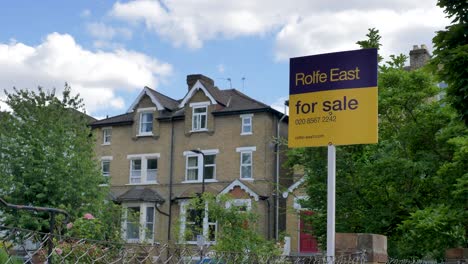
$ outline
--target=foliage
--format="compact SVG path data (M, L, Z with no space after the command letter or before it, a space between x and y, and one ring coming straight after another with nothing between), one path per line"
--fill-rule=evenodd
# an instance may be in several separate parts
M468 125L468 33L468 2L464 1L443 0L439 0L437 6L443 8L448 17L452 19L452 23L443 30L439 31L433 39L433 43L435 48L433 53L434 57L431 64L433 70L440 80L445 82L449 85L446 90L448 100L458 112L462 120Z
M357 44L363 48L376 48L379 50L382 45L380 42L381 37L379 34L379 30L374 28L370 28L369 30L368 28L368 33L366 34L367 38L366 40L357 41L356 44ZM383 59L383 57L379 55L378 56L378 62L381 62Z
M102 178L97 161L94 157L93 142L87 122L87 116L77 111L83 109L82 100L77 96L72 96L70 87L66 84L60 100L54 91L45 91L39 87L37 91L19 90L15 88L13 93L6 92L6 103L11 109L11 114L3 114L0 129L0 152L2 156L0 163L0 177L2 181L0 188L0 194L10 203L36 206L60 208L68 211L73 219L79 217L85 212L99 213L103 205L104 198L107 192L107 188L98 186ZM49 226L47 213L16 212L6 211L4 220L6 224L13 223L17 226L35 230L48 231Z
M258 217L253 207L250 211L246 209L241 211L239 207L233 205L226 209L226 204L233 204L233 200L227 196L220 196L216 197L206 192L202 197L197 197L191 200L189 207L200 211L199 217L203 218L205 212L208 213L209 217L216 220L218 228L216 235L216 243L210 247L217 252L248 252L254 255L279 255L279 251L275 246L274 242L266 240L257 230L257 223ZM203 233L200 226L198 233ZM205 201L208 206L205 207ZM201 223L201 219L197 220ZM206 212L205 209L208 208Z
M392 57L393 62L380 68L378 84L379 90L379 143L374 145L354 145L337 147L336 210L336 232L374 233L386 235L389 240L389 254L393 257L403 258L414 257L425 257L442 258L445 248L467 245L467 236L468 217L466 207L468 160L468 129L459 121L450 106L433 99L440 91L429 73L419 70L409 72L402 69L400 58ZM307 176L307 192L310 198L301 202L305 208L313 208L312 222L321 245L325 245L326 225L326 197L327 187L326 148L292 149L289 153L289 166L297 164L303 165Z

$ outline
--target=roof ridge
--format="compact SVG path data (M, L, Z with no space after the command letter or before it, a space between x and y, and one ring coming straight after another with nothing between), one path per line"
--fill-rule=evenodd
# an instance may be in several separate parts
M241 92L236 89L232 88L234 89L228 89L236 93L240 96L246 99L254 101L257 103L258 103L266 107L270 107L271 106L267 105L264 103L253 98L248 96L245 94Z
M170 97L166 95L151 88L147 86L144 87L147 88L151 91L157 93L157 94L162 96L175 102L177 102L177 100Z
M104 120L113 118L122 116L127 115L132 113L124 113L122 114L121 114L113 116L107 117L103 119L98 120L95 122L103 121Z

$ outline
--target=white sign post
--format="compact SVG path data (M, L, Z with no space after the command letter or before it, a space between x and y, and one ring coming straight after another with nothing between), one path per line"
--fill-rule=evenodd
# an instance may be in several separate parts
M335 255L335 206L336 172L336 147L331 144L328 147L328 167L327 196L327 263L333 263Z

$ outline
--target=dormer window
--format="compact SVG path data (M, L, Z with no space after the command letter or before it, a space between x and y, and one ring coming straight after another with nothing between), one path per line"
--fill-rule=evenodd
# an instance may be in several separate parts
M138 136L149 136L153 135L153 124L154 116L153 114L155 110L156 112L156 108L144 108L142 109L138 109L139 115L139 125Z
M192 131L206 131L207 129L207 118L208 106L209 102L203 102L199 103L193 103L189 105L192 107Z

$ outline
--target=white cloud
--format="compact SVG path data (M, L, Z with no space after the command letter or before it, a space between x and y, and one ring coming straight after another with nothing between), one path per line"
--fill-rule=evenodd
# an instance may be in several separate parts
M86 10L82 10L80 14L80 16L86 18L86 17L90 17L91 15L91 11L88 9L84 9Z
M235 1L227 0L210 1L176 0L138 0L122 3L116 2L110 12L111 16L134 24L142 22L150 30L177 46L186 46L194 49L202 47L204 42L216 38L232 38L242 36L275 34L275 56L277 60L284 60L292 56L359 48L353 43L364 38L368 28L375 27L381 31L384 55L407 51L412 45L423 41L429 46L434 31L441 29L449 23L441 9L436 6L436 0L383 0L379 1L357 0L344 1L340 0L297 0L292 2L280 0L239 0ZM428 35L422 36L418 31ZM401 35L405 31L407 35ZM412 35L408 32L417 33Z
M217 67L218 72L220 73L224 73L225 72L225 68L224 64L218 64Z
M66 81L71 85L73 91L81 94L85 101L87 112L91 113L106 109L124 109L124 99L118 95L118 90L132 91L141 89L145 85L156 88L161 80L168 77L172 72L172 66L140 53L123 49L107 52L99 51L95 52L85 49L76 43L73 37L67 34L51 33L39 46L31 46L21 43L0 44L0 86L10 90L14 87L31 89L40 86L48 89L55 87L60 93Z
M120 36L126 39L131 39L132 37L132 33L129 29L125 28L117 28L110 26L106 25L103 23L98 23L94 22L96 23L88 23L87 26L87 31L94 37L100 39L112 39L115 37Z

